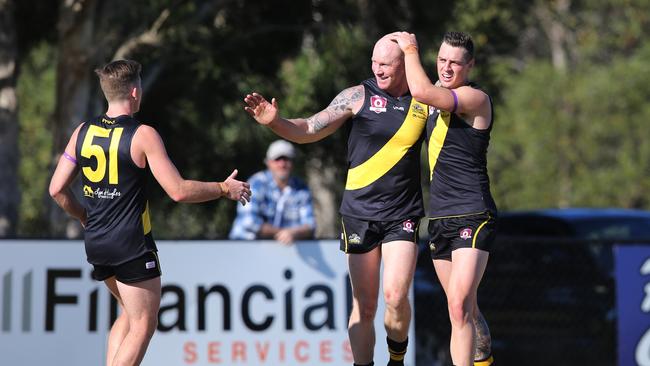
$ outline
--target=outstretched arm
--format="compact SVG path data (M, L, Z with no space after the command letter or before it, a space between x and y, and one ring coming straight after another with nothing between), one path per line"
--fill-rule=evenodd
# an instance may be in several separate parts
M250 199L251 194L250 185L246 182L236 180L237 170L233 171L227 179L222 182L204 182L184 179L169 158L161 138L157 132L151 126L142 125L135 134L132 150L132 155L135 162L147 160L153 175L168 195L176 202L187 202L192 203L208 201L223 197L240 202L245 205Z
M64 154L60 157L54 173L51 179L49 187L49 193L58 205L71 216L76 217L81 223L84 227L87 220L87 213L84 207L78 201L68 187L79 171L75 158L76 140L81 124L73 133L65 149Z
M364 91L363 86L359 85L342 90L325 109L307 118L286 119L279 116L279 109L275 97L269 102L261 95L257 93L248 94L244 100L247 105L245 109L257 122L270 128L278 135L288 140L298 143L307 143L317 141L333 133L347 120L355 115L362 106L364 101Z

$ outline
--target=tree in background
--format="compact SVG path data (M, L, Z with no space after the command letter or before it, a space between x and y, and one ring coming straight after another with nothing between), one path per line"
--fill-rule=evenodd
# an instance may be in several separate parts
M643 193L648 187L648 145L642 138L648 112L643 101L648 99L647 40L650 4L645 0L546 1L462 0L433 6L425 0L266 1L256 0L151 0L121 3L119 8L94 0L58 1L23 0L15 2L16 14L17 86L20 130L18 139L11 128L0 130L2 164L0 184L0 216L11 211L10 201L18 211L19 223L7 221L16 235L52 237L77 236L80 230L45 198L49 166L59 156L65 138L79 122L105 108L92 70L114 58L129 57L143 62L144 101L138 118L158 129L178 167L193 179L217 179L212 172L238 168L243 179L263 167L264 149L275 135L254 125L243 111L242 97L253 89L278 98L286 115L305 115L327 105L338 91L370 76L370 47L380 35L402 29L417 33L428 74L435 77L435 53L444 30L468 30L475 39L478 61L474 76L494 97L496 119L489 159L495 197L503 209L580 205L650 208ZM319 143L298 147L305 158L298 161L297 172L305 175L315 194L320 236L333 237L338 231L338 205L347 168L344 130ZM235 207L223 201L195 206L175 205L164 199L153 199L152 218L157 238L224 238L230 227ZM13 164L20 169L19 185L10 179ZM10 22L1 21L0 32L10 33ZM153 184L152 195L161 198L165 193ZM9 42L0 55L12 54Z
M11 237L15 235L20 201L20 193L18 185L18 165L19 161L18 148L18 115L16 91L16 82L18 70L15 23L14 18L15 6L13 0L0 0L0 168L0 182L2 182L2 192L0 196L0 237Z
M581 206L649 208L648 200L638 190L648 185L647 143L639 140L641 125L647 116L647 106L641 101L648 96L647 71L640 59L647 54L647 43L642 36L650 30L650 19L644 16L650 4L646 1L606 1L586 2L560 0L548 2L538 0L527 14L517 44L518 51L502 58L511 71L502 78L502 99L497 105L495 130L490 167L497 201L504 209Z

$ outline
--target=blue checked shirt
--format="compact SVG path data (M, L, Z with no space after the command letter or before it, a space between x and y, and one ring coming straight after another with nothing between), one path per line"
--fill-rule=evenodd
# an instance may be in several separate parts
M270 171L266 170L257 173L250 177L248 181L252 192L251 201L244 206L237 204L237 214L228 238L235 240L255 240L263 223L267 223L279 228L287 228L308 225L315 229L315 221L313 210L311 193L305 183L296 177L291 177L287 186L282 192L275 182Z

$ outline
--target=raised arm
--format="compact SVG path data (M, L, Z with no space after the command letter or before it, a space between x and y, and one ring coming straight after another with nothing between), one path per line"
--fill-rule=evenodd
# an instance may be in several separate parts
M257 122L270 128L278 135L288 140L298 143L307 143L317 141L333 133L347 120L355 115L363 107L364 97L364 91L363 86L359 85L342 90L325 109L307 118L287 119L280 117L278 105L275 97L269 102L261 95L257 93L248 94L244 100L247 105L245 109Z
M442 110L449 111L454 110L454 96L450 90L442 87L435 86L428 77L422 65L419 57L417 41L415 35L405 32L395 32L390 35L391 40L396 41L404 53L406 74L410 92L415 99L421 102Z
M162 140L157 132L150 126L142 125L137 131L134 137L131 152L134 162L142 168L148 162L153 175L168 195L176 202L188 202L192 203L208 201L224 197L246 204L250 199L251 191L248 183L236 180L237 170L233 171L227 179L222 182L204 182L184 179L169 158Z
M71 216L77 218L81 223L84 227L87 219L87 214L85 209L78 201L69 189L69 185L79 172L78 166L75 159L75 153L76 141L81 124L73 133L65 149L64 153L60 157L54 173L51 179L49 187L49 194L61 208Z
M470 123L476 128L487 128L486 124L489 125L491 117L491 106L489 98L483 91L472 87L463 85L452 89L434 85L428 77L421 63L415 35L405 32L396 32L391 35L391 39L398 43L404 54L407 80L411 94L416 100L442 110L452 112L463 116L466 121ZM459 61L453 60L437 60L439 61L453 63Z

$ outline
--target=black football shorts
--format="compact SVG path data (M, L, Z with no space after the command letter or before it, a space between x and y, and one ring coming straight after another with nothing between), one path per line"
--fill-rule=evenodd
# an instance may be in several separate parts
M417 243L420 217L413 217L392 221L371 221L353 218L348 216L342 216L342 224L340 244L340 249L346 253L352 253L356 254L368 252L382 243L394 241L407 241Z
M429 218L428 230L430 237L429 244L432 259L443 259L450 260L452 251L459 248L473 248L488 251L496 236L497 220L495 216L488 212L484 213L452 217L434 218Z
M158 256L155 251L150 251L139 257L119 265L114 266L108 265L95 265L92 274L93 279L99 281L103 281L110 277L115 276L117 280L123 283L135 283L161 276L161 270Z

